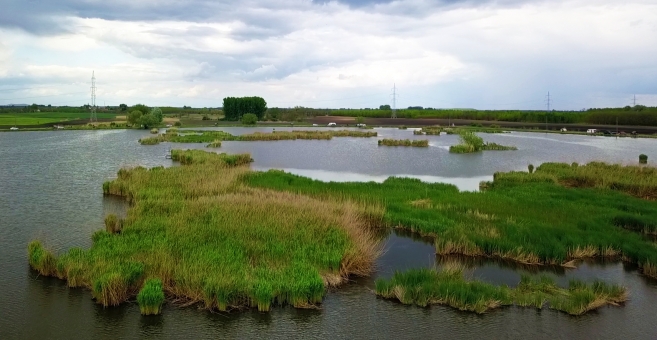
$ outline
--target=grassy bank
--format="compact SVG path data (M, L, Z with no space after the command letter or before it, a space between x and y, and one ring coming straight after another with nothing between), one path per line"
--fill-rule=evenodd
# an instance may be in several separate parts
M166 133L153 137L143 138L138 141L144 145L150 145L157 144L161 142L188 143L208 143L216 141L269 141L292 140L329 140L335 137L376 137L378 132L368 131L338 130L316 131L276 131L269 133L258 132L236 136L222 131L200 131L186 130L184 131L177 131L177 133Z
M498 151L509 150L517 150L517 148L512 146L505 146L494 143L485 143L482 138L478 136L472 131L463 130L459 132L460 140L460 144L450 146L449 152L454 153L471 153L478 152L486 150L494 150Z
M395 146L418 147L427 147L430 145L429 144L428 140L408 140L410 139L402 140L386 139L382 139L378 141L378 145L381 146Z
M610 187L591 187L577 188L561 185L553 180L546 180L541 176L542 169L533 174L524 173L497 174L489 189L482 192L459 192L455 186L443 184L429 184L413 179L390 178L382 183L325 183L277 171L247 174L244 181L251 186L307 194L316 197L349 199L385 206L384 222L387 226L401 228L434 237L437 255L458 254L506 259L527 264L544 264L572 266L574 260L595 256L622 259L638 264L646 275L657 278L657 250L652 242L634 229L653 228L657 219L657 207L654 202L637 198ZM625 181L624 177L633 170L611 166L604 176L605 183Z
M405 304L413 304L424 307L431 304L442 304L464 311L483 313L496 308L513 305L541 309L546 305L553 309L573 315L580 315L592 310L608 305L617 305L627 300L627 292L625 288L617 285L608 285L600 281L588 284L575 280L571 280L567 289L558 287L552 279L545 277L532 278L524 275L516 289L505 286L497 286L479 281L469 281L464 278L462 270L456 266L439 271L426 269L410 270L403 273L397 273L389 280L380 279L376 281L376 294L385 298L397 300Z
M378 206L335 199L321 200L291 193L245 187L238 179L251 171L245 166L252 161L249 155L220 155L197 150L188 151L172 150L172 158L183 166L168 168L157 167L149 170L140 167L120 170L117 179L102 184L104 194L122 196L132 204L118 232L97 231L92 238L92 246L88 249L73 248L58 256L48 251L37 241L30 243L28 250L31 267L43 274L67 280L69 286L89 288L97 302L105 306L117 305L136 296L143 314L159 313L163 294L173 300L201 304L207 308L223 310L252 307L265 312L275 305L289 304L298 307L309 307L321 302L327 287L340 284L350 275L369 275L379 250L370 230L381 222L382 210ZM110 218L109 225L117 222Z

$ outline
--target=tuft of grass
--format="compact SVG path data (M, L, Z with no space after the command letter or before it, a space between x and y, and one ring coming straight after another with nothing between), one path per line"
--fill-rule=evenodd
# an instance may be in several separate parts
M161 313L161 308L165 300L165 295L163 289L163 282L159 279L148 279L137 295L137 301L139 305L141 314L144 315L157 315Z
M106 229L107 232L111 234L116 234L121 232L123 221L118 218L115 214L110 214L105 217L104 222Z
M159 133L159 129L155 128L152 128L150 131L151 134L157 134Z
M47 276L53 275L56 271L56 260L52 253L44 248L43 244L40 241L36 240L28 243L28 257L30 266L35 270L39 272L39 274Z
M398 146L421 147L427 147L430 145L429 144L428 140L408 140L410 139L402 140L387 139L383 139L378 141L378 145L381 146L381 145L388 146Z
M221 141L217 140L216 140L212 142L205 147L212 148L217 148L221 147Z
M627 293L625 288L617 285L611 285L598 281L588 285L580 281L572 281L567 289L559 288L553 280L545 276L534 278L523 276L517 288L513 289L506 286L497 286L479 281L469 281L465 279L461 268L447 268L440 271L427 269L416 269L405 272L396 272L390 280L380 279L376 281L376 294L384 298L397 300L404 304L412 304L425 307L431 304L442 304L464 311L476 312L480 314L504 306L515 305L523 307L534 307L541 310L547 303L553 309L573 315L579 315L606 305L617 305L627 300Z

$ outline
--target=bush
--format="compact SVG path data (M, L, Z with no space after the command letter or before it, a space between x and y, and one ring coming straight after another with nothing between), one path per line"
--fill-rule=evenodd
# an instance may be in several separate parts
M255 125L257 122L258 118L255 114L251 113L246 113L248 114L243 115L241 119L242 124L247 125Z
M182 124L178 121L179 122L175 122L173 125L177 127L180 127Z
M158 134L159 130L156 128L152 128L150 131L151 134Z
M529 164L528 167L528 171L530 174L534 172L534 166L531 164Z
M641 154L639 157L639 163L642 164L647 164L648 156L644 154Z

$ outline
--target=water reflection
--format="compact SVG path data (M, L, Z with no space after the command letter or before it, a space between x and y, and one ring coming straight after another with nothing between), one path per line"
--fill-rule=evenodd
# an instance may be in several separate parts
M415 178L427 183L443 183L455 185L460 191L479 191L479 183L483 181L493 181L493 176L457 177L447 177L424 175L398 174L382 175L374 175L346 172L305 169L282 168L275 168L289 173L309 178L326 182L373 182L382 183L391 176L400 177ZM254 166L253 169L259 171L267 171L269 168Z

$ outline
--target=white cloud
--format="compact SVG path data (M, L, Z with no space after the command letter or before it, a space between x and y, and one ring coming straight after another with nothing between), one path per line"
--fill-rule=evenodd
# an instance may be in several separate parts
M625 98L632 93L641 93L648 102L655 99L657 68L653 60L657 50L657 26L650 13L657 13L657 3L639 0L621 3L609 0L588 0L537 2L487 2L480 5L440 5L428 0L397 1L364 7L352 7L334 1L319 6L304 0L290 0L282 2L252 0L241 4L231 13L208 13L200 20L174 12L167 15L165 9L183 5L175 1L157 3L163 8L155 19L139 12L153 10L155 1L130 6L140 19L64 16L52 17L53 22L65 23L70 31L48 36L39 36L0 28L4 41L0 41L0 84L29 83L85 83L95 69L104 95L111 103L141 101L161 105L182 105L217 106L226 95L263 95L271 105L336 107L357 106L373 107L387 102L389 89L394 81L406 95L403 104L439 107L516 108L542 108L544 92L551 90L562 109L609 105L626 105ZM203 3L204 8L225 8L220 4Z

